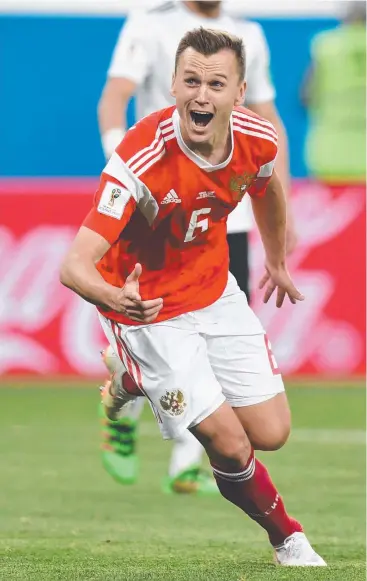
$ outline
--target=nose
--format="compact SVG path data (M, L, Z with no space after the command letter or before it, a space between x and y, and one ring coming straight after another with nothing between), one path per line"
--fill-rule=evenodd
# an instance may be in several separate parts
M207 87L204 83L199 86L197 94L195 100L196 101L198 105L202 106L208 103L208 98Z

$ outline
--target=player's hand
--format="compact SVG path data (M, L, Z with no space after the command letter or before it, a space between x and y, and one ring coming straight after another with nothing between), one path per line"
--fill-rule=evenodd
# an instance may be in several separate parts
M142 266L138 262L131 273L126 279L124 287L121 289L117 289L117 295L114 299L114 304L113 309L131 319L132 320L147 323L154 322L163 306L163 299L159 298L150 300L142 300L139 291L139 278L142 272Z
M293 283L285 265L274 267L268 264L265 265L266 272L259 284L259 288L261 289L265 288L265 292L263 302L267 303L274 292L277 289L276 305L279 309L283 304L286 294L293 305L298 301L303 301L304 297L296 288Z

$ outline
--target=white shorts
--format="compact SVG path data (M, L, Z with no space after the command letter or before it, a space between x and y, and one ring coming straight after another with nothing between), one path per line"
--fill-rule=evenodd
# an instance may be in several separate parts
M227 286L223 294L215 303L201 310L190 312L160 323L138 326L128 326L115 323L100 315L102 327L111 345L119 355L131 376L149 400L157 419L164 439L176 438L187 428L195 426L212 413L226 400L233 407L249 406L268 400L284 390L282 379L267 338L261 324L249 306L244 294L239 288L234 278L230 273Z

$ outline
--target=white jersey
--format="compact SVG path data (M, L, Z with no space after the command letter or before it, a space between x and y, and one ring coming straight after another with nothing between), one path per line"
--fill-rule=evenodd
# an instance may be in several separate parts
M246 75L247 87L245 101L246 105L272 101L276 97L269 73L269 52L266 40L261 27L256 23L236 19L224 13L217 18L207 18L188 9L183 2L168 2L157 8L149 11L137 11L131 14L121 32L114 52L108 73L109 77L127 78L137 84L136 97L136 114L139 119L174 103L170 90L176 50L181 39L187 31L202 26L208 28L224 30L243 38L246 49ZM245 196L243 200L229 216L227 224L228 232L239 232L251 230L253 221L249 196Z

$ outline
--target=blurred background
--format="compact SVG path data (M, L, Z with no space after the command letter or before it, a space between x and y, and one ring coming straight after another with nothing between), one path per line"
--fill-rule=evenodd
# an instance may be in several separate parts
M141 429L142 481L127 494L100 469L98 454L97 394L93 390L104 375L98 352L106 344L94 309L58 283L59 264L88 209L105 162L98 129L97 108L113 49L130 8L151 6L157 2L137 0L0 0L0 381L3 399L0 409L0 447L2 494L0 505L2 516L0 545L6 552L3 579L185 579L192 555L205 549L213 562L220 553L224 569L218 579L233 579L224 572L231 554L244 550L238 539L248 534L247 556L265 542L261 533L250 524L243 534L243 517L221 504L215 513L210 499L201 500L207 510L201 513L194 499L167 499L160 491L160 481L166 469L167 455L148 409ZM325 34L344 26L345 3L329 1L226 1L228 11L261 23L271 51L271 72L277 93L276 103L289 135L293 204L299 243L288 265L297 284L307 298L303 304L276 309L273 303L264 306L256 285L262 271L263 258L259 240L254 234L251 249L254 309L268 330L275 354L289 386L295 426L289 447L267 462L281 487L323 549L352 568L348 559L363 559L363 490L364 394L361 388L365 372L365 305L366 259L365 236L365 24L360 43L356 34L330 42ZM182 577L172 571L165 576L143 576L156 562L156 554L168 548ZM312 502L313 496L322 504L316 517L305 501L299 509L299 496ZM347 570L332 575L333 580L361 579L355 569L351 578ZM128 558L119 544L126 532L131 542ZM135 560L143 539L145 553L138 572ZM121 578L116 571L127 563L132 569ZM104 542L112 540L108 550L115 560L112 570ZM134 100L129 104L129 125L134 121ZM201 579L217 579L209 568ZM345 56L353 44L352 67ZM305 483L312 470L312 493ZM247 579L263 579L259 571ZM229 533L220 529L224 517ZM192 528L193 519L200 524L196 533ZM174 513L175 527L166 517ZM332 535L334 549L326 548Z
M102 371L97 355L102 339L94 310L58 284L58 265L74 233L87 211L104 162L97 122L97 108L113 49L129 8L151 6L155 3L110 0L102 3L77 0L72 2L11 0L2 1L0 23L1 52L0 191L1 219L0 242L0 331L1 337L0 374L16 374L96 376ZM271 51L271 70L277 93L276 102L289 136L293 188L292 196L300 244L291 259L290 267L307 298L304 304L297 307L297 317L292 317L290 307L277 312L273 305L262 306L260 293L255 293L253 306L267 327L280 365L286 375L312 375L319 378L359 376L365 372L365 326L365 191L364 187L365 143L364 75L362 79L362 102L351 79L348 91L347 119L354 112L354 127L349 132L331 131L324 109L311 128L310 121L324 85L318 77L316 89L311 92L308 78L315 39L321 32L336 29L345 5L339 2L232 2L225 3L230 11L257 20L263 27ZM326 109L336 118L340 110L334 102L339 78L336 72L334 80L328 77L325 91L331 91ZM258 280L263 261L256 238L252 248L252 274L254 283ZM346 167L338 178L333 177L333 166L342 163ZM134 118L133 100L127 117L131 125ZM342 75L346 66L338 60ZM357 153L363 160L355 163ZM362 53L360 68L365 66ZM325 108L323 96L320 107Z

